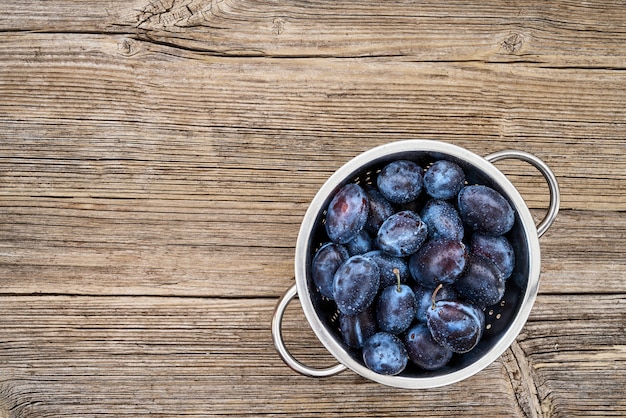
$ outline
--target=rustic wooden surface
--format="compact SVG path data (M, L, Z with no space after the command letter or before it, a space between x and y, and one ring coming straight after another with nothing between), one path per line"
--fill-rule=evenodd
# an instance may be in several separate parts
M363 416L505 416L554 417L626 415L626 249L626 3L620 1L344 1L138 0L132 1L0 0L0 417L280 415ZM297 375L284 365L273 349L269 327L276 301L293 282L294 244L307 204L327 177L350 158L375 145L407 138L441 139L483 155L509 147L534 153L551 165L561 184L562 206L557 221L542 239L542 278L539 297L519 338L502 357L477 376L445 388L417 391L399 390L372 383L350 372L318 380ZM321 367L335 363L311 332L296 301L285 315L285 337L295 357ZM544 215L549 196L542 178L526 164L503 162L498 164L518 187L538 221Z

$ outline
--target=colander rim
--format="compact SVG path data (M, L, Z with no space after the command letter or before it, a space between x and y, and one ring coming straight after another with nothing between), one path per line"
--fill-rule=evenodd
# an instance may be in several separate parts
M479 372L499 358L518 336L527 320L537 295L540 275L540 251L539 238L533 218L522 196L506 176L494 165L482 157L467 149L447 142L419 139L392 142L372 148L352 158L332 174L320 188L312 200L304 216L297 239L295 253L295 274L297 291L305 316L316 336L333 357L348 368L366 378L390 386L409 389L433 388L448 385L465 379ZM307 283L307 257L315 223L329 197L337 188L364 168L376 161L414 152L440 154L447 155L460 160L478 169L503 191L516 212L526 239L525 247L528 254L528 279L520 306L511 323L493 346L475 361L465 367L446 374L420 377L396 376L386 376L371 371L352 357L328 330L315 310Z

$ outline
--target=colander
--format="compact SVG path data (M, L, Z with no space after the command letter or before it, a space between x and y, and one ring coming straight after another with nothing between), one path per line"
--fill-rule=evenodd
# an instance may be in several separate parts
M357 156L338 169L323 185L313 199L303 219L297 241L295 255L295 284L291 286L277 303L272 320L272 336L277 352L286 364L297 372L310 377L324 377L333 375L348 369L368 379L389 386L411 389L438 387L454 383L474 375L497 359L514 341L524 326L536 298L540 276L540 252L539 239L551 226L558 212L560 197L557 180L550 168L534 155L519 150L505 150L482 157L464 148L443 142L431 140L407 140L386 144L369 150ZM507 281L505 294L500 304L485 309L486 329L478 345L468 353L454 356L449 364L437 371L424 371L411 364L399 375L389 376L375 373L364 365L360 352L347 346L339 333L338 315L335 305L322 297L316 290L311 275L311 263L317 249L328 239L324 234L323 222L326 208L334 195L343 185L353 182L365 184L375 181L376 174L385 164L398 159L412 160L424 167L439 159L451 160L461 166L464 170L468 184L485 184L499 191L509 202L515 211L516 223L507 236L515 250L516 262L513 274ZM291 355L285 345L282 335L282 320L286 307L297 295L307 320L317 338L339 363L329 368L317 368L306 366ZM507 178L493 163L505 159L522 160L536 167L548 183L550 195L549 209L543 220L536 226L529 210L519 192Z

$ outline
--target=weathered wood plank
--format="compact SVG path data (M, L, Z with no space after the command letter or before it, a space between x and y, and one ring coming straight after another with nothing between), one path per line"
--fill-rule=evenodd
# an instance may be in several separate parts
M624 299L617 296L577 296L566 297L540 296L518 344L528 356L528 366L520 365L511 352L468 381L441 389L418 391L399 390L368 382L349 371L335 377L317 380L297 375L284 365L272 349L268 325L274 304L272 299L233 299L117 297L1 297L0 302L1 332L0 368L3 378L0 385L1 404L18 416L45 415L185 414L196 416L211 414L257 415L262 414L345 414L353 416L393 414L404 410L441 416L452 414L520 416L526 406L517 404L508 372L530 366L524 372L538 390L540 406L548 416L623 412L624 368L623 334L605 331L612 326L623 327L625 311ZM332 364L333 360L312 334L299 307L294 303L286 313L284 326L286 339L295 356L308 363L319 366ZM573 397L582 378L592 380L596 398ZM575 318L566 312L571 303L582 307ZM602 372L611 369L612 376ZM559 320L558 330L552 325Z
M626 12L621 1L584 2L572 1L547 4L539 1L519 3L515 2L420 2L392 1L374 4L367 2L350 2L349 6L322 1L292 2L281 4L267 1L201 0L142 0L130 2L110 1L106 3L59 1L43 3L34 1L7 1L0 22L0 30L109 33L127 33L138 39L143 39L187 49L228 56L297 57L307 56L336 57L376 56L415 59L423 61L481 61L504 62L519 61L549 66L624 67L624 52L622 47L626 40L623 30ZM125 46L132 51L132 42Z
M167 210L169 202L125 200L123 207L117 202L100 201L88 204L88 209L76 210L72 199L48 200L46 206L31 206L30 199L19 205L16 201L2 206L0 269L3 293L20 294L41 293L129 295L164 295L268 297L281 295L290 284L293 276L294 246L304 208L283 216L283 223L269 221L260 216L258 222L234 220L238 217L256 218L255 202L230 208L208 206L199 213ZM626 292L622 273L626 267L626 263L618 243L622 241L626 228L624 217L619 214L568 211L561 213L553 228L542 239L542 277L540 293L589 293ZM113 205L112 209L95 211L93 205L105 207L109 204Z
M387 415L406 410L443 416L451 413L476 416L492 413L514 416L517 412L508 377L502 365L496 363L473 381L443 389L428 391L410 391L393 389L369 382L348 371L336 377L319 380L299 376L285 366L273 350L268 324L274 304L272 299L229 300L184 298L2 297L0 305L1 328L0 355L0 404L16 416L137 415L249 415L338 414L350 416ZM286 312L285 337L295 355L312 365L334 364L333 360L311 333L298 306L293 306ZM468 397L466 392L475 386L479 387Z
M128 58L117 49L125 37L113 36L38 34L6 34L2 36L7 52L2 56L1 127L7 140L0 144L5 172L14 172L1 193L13 195L28 190L29 195L91 196L95 181L100 182L102 197L125 197L150 194L206 193L209 185L224 186L227 195L233 182L219 183L225 168L271 169L263 174L281 177L292 172L304 181L325 177L352 156L372 146L401 138L435 138L457 143L482 154L508 147L525 149L547 159L562 182L564 208L625 210L625 191L607 180L623 181L626 119L622 110L626 97L626 82L620 71L594 71L594 76L572 69L544 69L505 64L392 63L375 60L272 60L211 58L165 46L143 45L146 49ZM238 182L263 181L263 176L248 176L249 172L236 171ZM197 180L189 190L179 191L181 175ZM547 197L531 194L529 204L533 208L545 203ZM178 174L172 183L159 182L164 173ZM178 50L180 57L167 55ZM80 59L67 61L76 54ZM188 77L176 77L183 71ZM167 105L159 101L167 96Z

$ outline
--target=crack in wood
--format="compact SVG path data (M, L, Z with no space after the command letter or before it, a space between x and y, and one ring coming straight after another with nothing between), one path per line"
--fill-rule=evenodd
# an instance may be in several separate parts
M542 402L538 395L538 387L530 364L525 353L517 342L513 342L509 349L502 356L504 366L508 374L518 405L525 417L536 418L546 416Z
M218 8L221 0L206 1L204 0L160 0L151 3L138 11L135 27L139 29L155 30L156 29L172 31L176 31L176 28L184 28L202 26L209 23L214 13Z

